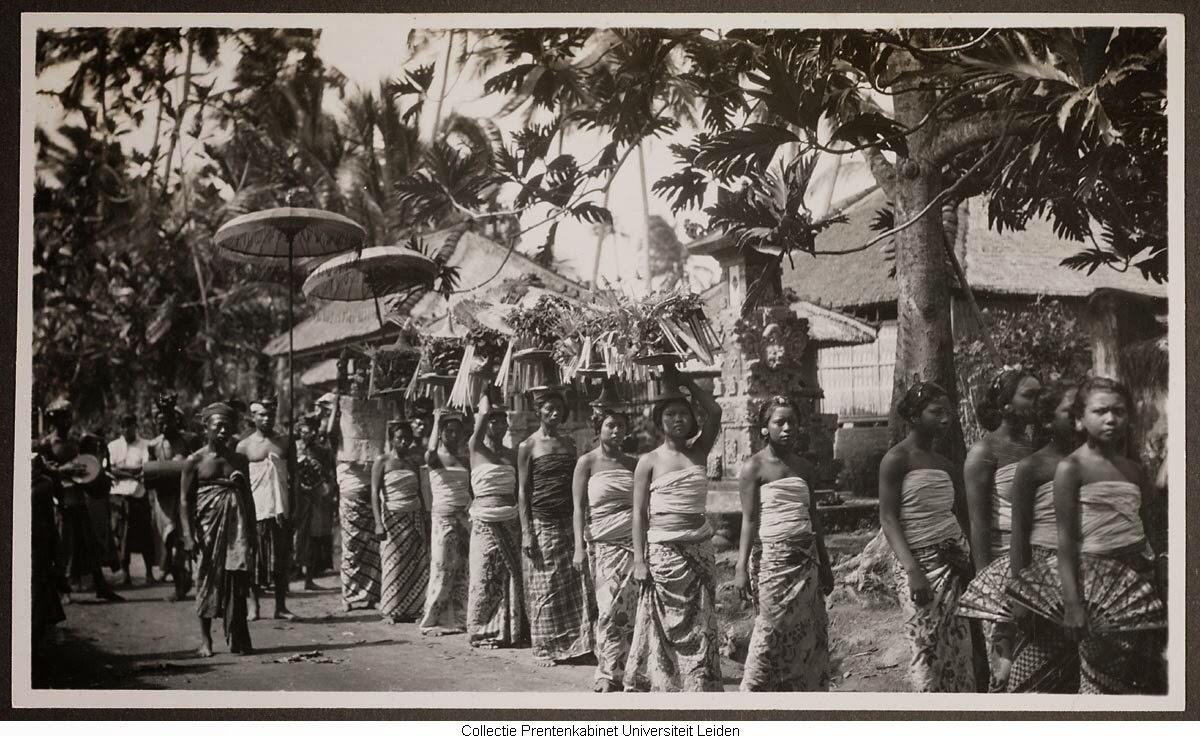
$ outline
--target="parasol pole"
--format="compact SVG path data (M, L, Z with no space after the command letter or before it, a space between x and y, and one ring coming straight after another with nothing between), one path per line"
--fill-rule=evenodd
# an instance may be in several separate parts
M288 238L288 264L289 298L288 302L289 312L289 351L288 356L289 402L288 406L289 412L288 422L289 438L289 453L293 452L295 399L294 390L294 277L294 240L297 233L291 233ZM294 471L287 474L288 485L289 503L295 498L294 491Z

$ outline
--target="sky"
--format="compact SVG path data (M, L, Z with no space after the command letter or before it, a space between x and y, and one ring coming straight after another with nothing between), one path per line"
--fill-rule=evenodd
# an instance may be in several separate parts
M630 156L615 178L608 202L614 218L614 232L607 237L599 259L598 280L618 283L619 287L636 294L644 290L646 215L659 215L674 226L677 236L686 244L685 221L706 222L706 216L700 211L685 211L673 216L668 203L649 190L655 180L675 169L674 158L668 147L673 142L688 142L696 131L683 128L671 136L649 140L643 147L648 213L643 208L643 183L637 155ZM411 28L405 16L374 16L368 17L339 16L322 28L318 51L323 61L346 76L352 86L377 90L379 82L426 63L435 63L435 74L422 117L422 131L427 136L433 127L443 82L445 42L438 39L422 55L413 55L406 42ZM822 156L806 203L818 218L829 205L874 183L860 156ZM482 80L460 72L452 63L441 110L443 118L452 111L468 117L493 119L506 136L522 127L521 116L497 117L505 98L483 93ZM597 237L592 225L568 219L559 224L555 252L570 276L591 281L597 255ZM590 158L608 142L600 132L574 132L567 137L563 150L582 161ZM698 256L689 263L694 287L703 288L721 275L714 259ZM36 122L51 129L62 118L51 97L40 96ZM64 85L72 70L66 67L49 70L38 79L39 89L58 89ZM213 73L218 89L227 82L236 57L231 48L221 54L221 68ZM528 253L545 241L549 223L525 233L520 248ZM129 135L130 145L144 149L140 142L151 138L147 125ZM184 137L179 154L194 157L199 147ZM327 104L337 114L340 102L331 94ZM532 213L522 220L527 227L542 218Z

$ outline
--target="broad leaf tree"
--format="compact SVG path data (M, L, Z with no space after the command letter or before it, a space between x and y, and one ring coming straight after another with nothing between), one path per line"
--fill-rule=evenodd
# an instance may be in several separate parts
M678 131L684 109L704 126L690 141L673 145L679 164L653 187L679 210L704 208L711 226L744 248L757 275L750 287L748 307L780 299L779 276L783 259L838 256L893 238L899 333L895 386L897 394L918 376L956 390L949 311L953 258L941 216L969 196L987 195L991 225L1000 231L1022 228L1031 218L1050 217L1060 236L1081 242L1081 252L1064 263L1067 268L1137 270L1151 280L1167 279L1166 194L1165 37L1161 28L745 30L562 28L496 31L489 40L503 51L506 65L487 79L486 90L496 94L522 94L550 120L521 130L497 162L495 179L514 193L505 215L537 213L553 223L567 216L595 222L611 220L603 198L615 172L642 140ZM892 225L867 243L837 243L837 216L816 218L803 203L818 152L863 155L892 207L883 219ZM586 162L552 154L551 143L567 126L604 131L611 141ZM497 213L467 205L470 217L487 219ZM961 453L961 440L948 450Z

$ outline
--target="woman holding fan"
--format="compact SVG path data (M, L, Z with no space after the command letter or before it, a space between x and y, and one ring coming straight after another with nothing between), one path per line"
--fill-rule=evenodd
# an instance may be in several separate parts
M1072 408L1077 428L1085 433L1085 442L1057 464L1053 487L1057 528L1057 565L1033 565L1022 572L1011 588L1015 601L1062 624L1071 639L1080 641L1080 693L1127 694L1157 694L1165 692L1165 608L1154 582L1157 559L1147 540L1143 520L1157 493L1140 465L1123 454L1133 404L1128 388L1114 380L1096 377L1082 382Z
M991 563L1006 570L1011 530L1011 485L1018 461L1031 454L1033 449L1026 431L1042 385L1030 371L1007 367L995 376L977 410L980 423L990 431L970 448L964 467L964 480L970 523L970 547L976 571L985 571ZM1004 692L1012 662L1013 635L1011 621L984 620L984 632L987 639L990 676L989 692Z

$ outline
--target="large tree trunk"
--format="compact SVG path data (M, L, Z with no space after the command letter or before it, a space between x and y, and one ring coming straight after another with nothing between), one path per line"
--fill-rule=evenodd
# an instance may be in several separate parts
M905 427L895 411L899 400L916 379L938 383L950 393L953 405L957 406L957 386L950 315L950 285L943 242L944 233L940 206L934 206L916 223L896 234L896 266L898 334L892 405L889 424L894 443L904 436ZM937 123L930 123L908 137L909 157L898 159L890 186L897 222L905 222L928 206L943 188L939 162L930 159L927 153L937 132ZM908 127L917 127L930 112L934 103L934 94L926 92L906 92L895 97L895 113L899 122ZM957 462L964 457L962 431L955 411L952 415L952 431L941 450Z

